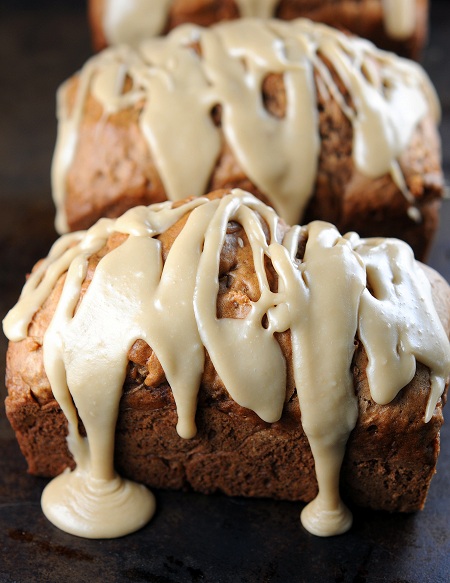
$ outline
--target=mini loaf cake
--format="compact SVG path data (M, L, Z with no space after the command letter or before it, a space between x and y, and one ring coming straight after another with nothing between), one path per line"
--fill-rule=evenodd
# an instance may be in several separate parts
M99 50L111 44L134 43L138 40L165 33L183 23L192 23L207 26L222 20L235 19L241 17L278 18L288 20L304 17L350 31L355 34L369 39L382 48L394 51L405 56L418 58L427 36L428 20L428 0L333 0L241 0L90 0L88 6L94 47Z
M146 486L305 501L301 522L312 532L326 537L349 529L352 516L339 495L351 503L394 512L422 509L437 461L446 383L450 370L450 288L439 275L417 263L409 246L397 239L361 239L355 232L342 236L333 225L320 221L290 228L270 208L249 193L233 189L182 201L135 207L117 219L102 219L87 231L64 235L31 273L18 303L4 319L4 331L9 338L6 411L32 473L56 477L45 489L42 500L44 511L51 521L68 532L93 538L123 535L143 525L153 513L153 500Z
M205 29L191 24L176 28L168 37L148 40L137 49L124 46L110 48L92 58L77 75L61 86L58 97L59 130L52 170L53 193L57 209L58 232L87 228L102 216L115 217L135 205L171 200L220 188L243 187L271 205L290 224L324 220L334 223L342 233L353 229L363 236L396 236L410 243L419 259L425 258L436 229L443 186L438 132L439 105L427 76L417 64L378 50L366 40L351 38L327 26L300 19L291 22L252 20L236 20Z

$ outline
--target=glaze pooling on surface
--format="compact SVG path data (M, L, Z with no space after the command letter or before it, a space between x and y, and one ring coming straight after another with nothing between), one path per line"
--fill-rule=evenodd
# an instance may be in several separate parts
M104 0L103 13L103 24L106 38L109 44L133 43L135 40L161 34L166 25L173 0L151 0L151 10L149 6L149 0ZM386 32L392 39L407 39L414 33L417 16L417 0L380 0L383 8L383 19ZM241 17L249 17L270 18L274 16L279 0L236 0L236 4Z
M406 243L389 239L361 239L353 233L343 236L329 223L317 221L303 227L284 228L275 212L251 195L236 189L221 199L195 198L174 208L170 202L132 209L116 220L103 219L87 231L63 236L28 280L19 301L2 322L7 336L16 342L26 337L29 323L62 274L67 272L61 297L43 343L45 368L54 394L69 422L69 446L78 466L75 471L56 478L45 490L43 498L44 513L61 528L71 533L89 537L119 536L140 527L153 514L153 498L140 486L121 479L114 470L114 433L130 349L136 340L144 340L153 349L173 390L178 416L177 432L184 438L194 437L197 395L203 373L205 349L231 397L271 424L282 416L286 392L286 364L275 333L291 331L293 367L303 426L313 453L320 494L302 511L302 522L309 531L324 537L346 531L351 526L351 515L339 497L339 473L348 437L357 420L358 408L350 370L357 336L363 344L369 357L367 373L373 400L388 404L414 376L417 360L430 367L431 385L426 420L432 416L450 371L450 347L434 307L429 283ZM220 254L230 220L243 226L252 255L261 295L242 319L216 317ZM88 288L79 302L89 256L103 248L112 233L126 234L125 240L100 260ZM158 236L188 213L187 220L163 262ZM125 505L128 523L113 524L110 534L105 531L103 513L113 516ZM264 262L270 261L277 276L277 292L271 290ZM303 258L296 257L300 241L307 240ZM83 439L78 431L78 414L88 435Z
M410 204L414 204L398 165L398 158L405 151L416 127L429 112L438 120L439 106L426 74L418 65L377 49L367 41L349 37L329 27L301 19L290 22L272 20L242 19L206 28L190 25L179 26L166 37L147 40L135 48L124 46L112 47L90 59L81 71L74 106L68 111L65 83L58 93L58 136L52 167L52 188L57 211L56 225L60 233L68 230L65 214L66 180L76 149L84 105L90 93L102 105L104 118L138 104L140 109L139 125L162 181L168 200L175 200L206 191L225 139L243 171L281 216L290 224L298 223L315 187L320 143L315 75L321 79L320 90L334 97L353 126L353 157L356 170L372 179L389 173ZM286 110L282 118L271 114L264 105L261 85L269 74L282 74L286 93ZM347 103L325 63L324 58L330 63L349 93L352 103ZM217 105L221 106L221 128L214 124L211 113ZM125 79L130 79L133 85L124 90Z

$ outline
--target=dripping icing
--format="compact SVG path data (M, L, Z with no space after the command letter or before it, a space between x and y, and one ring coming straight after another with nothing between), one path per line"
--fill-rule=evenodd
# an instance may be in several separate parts
M385 31L392 39L403 40L410 38L416 29L417 19L417 0L382 0L383 12L383 19Z
M335 98L353 126L353 157L356 168L365 176L376 177L390 173L410 204L414 202L407 189L397 161L409 142L414 130L429 110L436 119L440 116L437 99L425 73L418 65L377 49L367 41L349 37L329 27L301 19L287 23L275 20L242 19L208 28L186 25L177 28L166 37L150 39L133 48L124 46L112 47L90 59L80 72L79 84L73 108L69 111L66 104L67 83L60 88L58 98L58 136L52 166L52 189L57 211L56 225L60 233L68 230L64 207L65 203L67 174L75 155L84 102L90 92L102 106L106 117L132 106L143 103L139 123L169 200L182 199L194 192L204 193L221 150L223 133L241 168L281 216L290 224L298 222L314 189L320 146L315 75L321 76L323 85ZM264 79L271 73L283 75L286 92L286 113L278 119L264 108L261 89ZM319 54L324 55L338 73L352 99L353 107L348 106ZM215 127L210 112L218 103L222 106L221 128ZM124 93L119 89L126 74L132 81L132 87ZM201 55L189 48L197 44L201 47Z
M303 424L314 456L320 494L302 511L302 522L314 535L327 536L348 530L352 518L339 496L339 473L347 439L357 420L357 407L350 372L356 334L364 345L369 359L367 373L373 400L388 404L414 375L416 359L431 370L431 390L425 419L431 418L450 371L450 345L432 303L430 286L407 244L391 239L361 239L354 233L342 237L332 225L318 221L304 227L292 227L284 235L275 212L249 194L236 189L221 199L197 198L174 208L170 202L132 209L116 220L103 219L87 231L65 235L54 245L48 257L28 279L18 303L2 322L7 336L16 342L25 337L34 311L45 301L59 276L67 271L63 292L44 340L44 365L54 393L69 422L69 444L78 468L51 481L41 499L47 517L66 531L91 538L121 535L141 527L153 514L154 501L147 489L118 477L113 466L114 430L130 347L141 338L153 348L165 371L174 394L178 416L177 432L186 439L195 435L196 396L203 370L205 347L232 398L270 423L281 417L285 396L286 364L273 334L291 330L294 372ZM250 246L261 293L246 317L239 320L217 318L218 262L229 220L242 224ZM88 257L103 247L111 233L127 234L125 241L102 258L77 310ZM188 212L189 216L163 264L158 236ZM105 532L103 513L113 514L110 508L125 505L130 522ZM263 265L269 258L278 277L278 291L271 291ZM306 248L302 261L295 259L300 239L306 237ZM86 429L86 439L78 433L77 409ZM260 216L270 229L266 237ZM262 326L263 316L267 317L268 326ZM94 367L90 354L97 354ZM146 510L134 512L135 505ZM324 321L323 313L333 314ZM343 301L335 303L336 293Z

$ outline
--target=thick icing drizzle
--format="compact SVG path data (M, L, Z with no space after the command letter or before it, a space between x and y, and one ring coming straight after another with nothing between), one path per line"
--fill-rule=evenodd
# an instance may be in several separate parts
M120 46L110 48L92 58L80 72L80 81L73 109L68 111L66 101L67 84L61 87L58 98L59 130L52 168L52 189L57 211L57 228L60 233L68 230L65 214L66 177L76 151L77 135L82 119L83 106L90 91L103 108L105 117L139 103L143 103L139 121L169 200L181 199L194 192L204 194L221 150L223 135L242 169L280 215L290 224L298 222L314 189L320 145L318 126L317 98L314 75L320 75L322 88L335 97L353 126L353 156L356 168L364 175L375 177L390 173L412 206L414 202L399 171L397 160L407 146L414 130L429 110L436 119L440 116L438 102L424 71L416 64L378 50L370 42L349 37L329 27L301 19L289 23L275 20L242 19L206 28L190 25L179 26L166 37L147 40L135 48ZM275 117L265 108L261 89L263 81L271 73L283 75L286 93L286 111L284 117ZM352 107L346 103L322 59L323 55L331 63L351 96ZM222 109L221 128L215 126L210 113L219 103ZM132 88L124 92L124 79L132 79ZM193 47L199 45L201 56Z
M116 220L103 219L87 231L61 237L39 269L31 275L16 306L9 312L3 323L6 336L15 341L25 338L32 315L50 293L58 277L67 271L62 295L44 339L44 365L55 396L69 421L69 446L77 463L76 471L59 476L47 486L42 499L45 514L61 528L77 535L91 537L119 536L140 527L153 513L154 501L144 488L118 477L113 467L114 432L130 348L140 338L151 346L162 365L174 393L178 415L177 431L185 439L194 436L197 393L203 372L205 348L232 398L270 423L281 418L285 397L286 364L274 333L291 330L294 374L304 429L314 455L319 494L302 512L301 521L309 531L324 537L348 530L352 516L339 497L339 473L347 439L357 420L358 409L350 370L356 335L364 345L369 358L367 373L373 400L387 404L414 376L416 359L430 367L431 387L426 419L431 418L450 371L450 347L433 305L429 284L407 245L397 240L361 239L354 233L342 237L332 225L319 221L284 232L274 211L249 194L237 189L220 199L197 198L173 208L170 202L132 209ZM219 259L229 221L237 221L245 230L261 292L244 319L216 317ZM78 302L89 256L103 247L111 233L124 233L129 236L100 260L82 301ZM163 264L158 236L188 212L189 216ZM277 292L270 289L265 268L265 261L270 260L278 277ZM103 515L123 517L122 507L126 508L127 523L111 521L111 531L105 530ZM296 258L299 241L307 238L303 259ZM78 431L78 414L88 435L83 439ZM270 231L266 238L262 218Z

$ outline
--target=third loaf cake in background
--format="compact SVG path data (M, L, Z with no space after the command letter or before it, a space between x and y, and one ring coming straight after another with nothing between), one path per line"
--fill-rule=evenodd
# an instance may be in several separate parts
M193 25L181 25L167 36L146 40L137 49L125 46L112 47L91 58L80 72L62 86L58 96L59 133L52 169L53 193L57 208L57 227L60 232L88 227L102 216L114 217L134 205L181 198L219 188L241 187L270 203L289 224L320 219L334 223L343 232L354 230L365 236L391 236L407 240L419 258L425 258L437 227L439 207L443 192L439 137L436 126L441 110L428 77L419 65L378 49L369 41L346 35L330 27L303 19L286 22L276 20L240 19L206 28Z
M135 42L144 38L165 33L179 25L187 22L208 26L219 21L247 17L278 18L288 20L304 17L344 29L370 40L382 48L394 51L404 56L418 58L427 36L428 18L428 0L322 0L133 0L89 0L89 13L94 47L98 50L112 44Z

